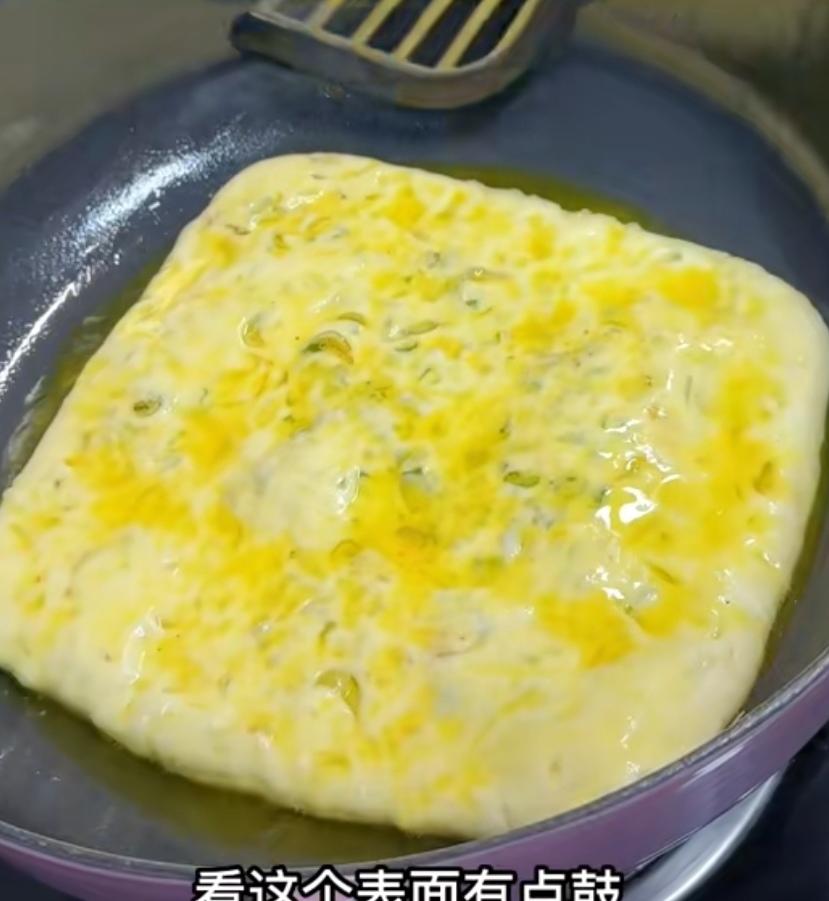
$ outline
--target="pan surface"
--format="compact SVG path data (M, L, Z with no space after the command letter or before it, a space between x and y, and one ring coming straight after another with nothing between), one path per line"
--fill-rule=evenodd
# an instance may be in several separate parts
M444 114L394 110L353 96L331 94L302 77L260 61L233 60L169 82L110 112L21 175L0 198L0 445L7 447L27 409L27 397L63 352L83 321L133 297L178 233L228 177L258 159L281 153L314 150L346 151L427 166L520 172L560 180L640 210L674 234L752 259L804 291L829 318L829 224L813 189L768 136L683 83L620 53L580 41L509 93L476 109ZM416 855L428 863L492 864L529 874L535 865L613 864L628 872L726 809L785 763L829 715L829 610L822 597L829 582L827 531L820 516L814 548L791 614L739 723L693 756L587 808L497 839L447 847L438 840L378 829L314 820L242 797L198 787L134 758L67 714L0 678L0 851L45 879L90 900L175 901L190 898L193 867L222 863L347 864Z

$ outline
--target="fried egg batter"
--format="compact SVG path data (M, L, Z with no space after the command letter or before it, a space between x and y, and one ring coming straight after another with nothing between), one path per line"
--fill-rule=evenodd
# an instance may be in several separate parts
M0 664L25 684L63 701L129 748L193 779L245 790L314 814L462 836L490 835L564 811L638 779L715 736L738 711L755 677L776 611L789 585L817 485L829 376L828 330L806 298L754 264L588 212L568 213L549 201L354 156L309 153L266 160L236 176L183 232L166 264L89 363L0 508Z

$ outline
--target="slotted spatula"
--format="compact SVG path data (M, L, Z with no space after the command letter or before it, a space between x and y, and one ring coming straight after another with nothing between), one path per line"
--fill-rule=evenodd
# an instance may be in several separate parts
M577 8L585 0L260 0L252 9L236 18L230 38L237 50L258 54L300 71L408 107L447 109L473 104L502 90L526 71L541 51L559 46L570 32Z

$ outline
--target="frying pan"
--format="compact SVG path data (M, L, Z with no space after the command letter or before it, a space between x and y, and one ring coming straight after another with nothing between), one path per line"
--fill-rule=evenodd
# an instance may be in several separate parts
M117 96L119 58L111 60L112 85L100 85L113 107L19 173L0 196L0 446L11 447L3 477L11 474L33 390L69 347L89 354L108 321L86 319L130 302L178 233L230 176L253 161L279 153L318 150L346 151L427 166L506 171L553 177L646 213L666 231L752 259L802 290L829 317L829 185L816 155L750 91L690 53L615 29L598 16L592 34L579 34L562 54L551 54L510 92L475 108L449 113L404 111L326 88L261 60L231 58L197 66L127 98ZM346 873L362 861L504 867L527 877L537 864L565 867L611 864L629 873L714 818L779 769L829 719L829 530L821 495L800 573L767 661L741 716L724 734L684 759L623 790L560 817L489 840L454 844L382 829L318 821L250 799L189 784L129 755L74 718L4 678L0 683L0 854L55 886L90 901L187 901L195 866L237 863L313 868L321 862L341 864ZM219 23L215 3L141 4L159 20L135 29L136 41L149 34L175 46L164 24L199 6L209 22ZM93 34L100 20L91 19L70 25ZM0 34L5 16L20 4L0 2ZM98 1L90 6L111 17L113 6ZM33 51L44 35L35 28L28 36Z

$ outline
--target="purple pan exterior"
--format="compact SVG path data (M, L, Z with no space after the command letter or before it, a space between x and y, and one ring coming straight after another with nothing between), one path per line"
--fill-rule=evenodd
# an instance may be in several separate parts
M731 807L736 801L784 766L829 718L829 673L824 665L768 713L763 722L700 756L694 763L683 763L671 772L575 816L566 816L559 823L520 831L502 839L459 846L448 853L436 852L416 857L418 865L458 865L471 869L484 864L530 876L538 864L567 868L610 865L629 873L654 855L675 844ZM140 864L127 868L118 859L107 860L103 856L76 854L54 846L41 851L34 836L19 836L17 841L0 838L0 852L7 861L49 885L88 901L193 901L192 884L187 878L172 879L145 872Z

